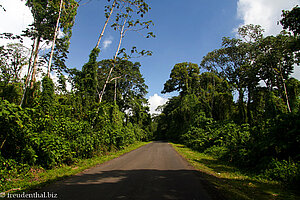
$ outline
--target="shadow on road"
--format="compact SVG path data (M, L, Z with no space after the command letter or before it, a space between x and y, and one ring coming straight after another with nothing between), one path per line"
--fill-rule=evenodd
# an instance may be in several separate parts
M59 199L139 199L192 199L199 199L204 200L209 199L203 190L201 182L195 174L198 172L191 170L113 170L111 171L102 171L97 173L89 174L87 173L75 176L71 178L45 188L42 190L48 192L54 192L58 194Z

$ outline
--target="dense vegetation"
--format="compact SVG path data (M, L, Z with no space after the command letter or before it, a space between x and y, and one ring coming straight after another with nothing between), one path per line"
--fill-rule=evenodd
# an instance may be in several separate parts
M268 178L290 184L299 184L300 178L300 81L291 77L294 67L298 67L300 46L299 37L299 17L300 9L297 5L292 11L284 11L280 22L286 31L276 36L263 37L263 31L260 26L249 25L239 28L239 38L223 38L222 48L210 52L203 59L200 65L188 62L175 64L162 92L167 93L177 91L179 95L171 98L161 109L162 113L155 118L156 125L152 123L146 98L147 87L140 71L141 64L128 61L132 54L151 55L151 52L143 50L139 52L134 46L128 55L120 46L128 30L141 31L149 28L151 21L143 21L143 17L151 8L142 0L120 0L108 1L109 5L105 7L105 24L95 47L91 51L88 61L81 69L70 69L65 64L76 14L81 1L69 0L27 0L26 5L31 9L34 19L33 23L21 36L3 32L0 37L10 40L10 44L0 47L0 186L6 190L5 183L12 178L28 172L33 167L42 167L48 169L58 166L71 164L81 159L88 158L116 149L120 149L137 141L146 141L154 138L175 140L201 152L209 154L252 172ZM100 51L99 44L108 24L120 34L119 45L112 59L98 61ZM53 43L51 51L40 51L43 43ZM25 47L22 43L24 37L32 39L32 48ZM54 83L49 75L57 71L58 81ZM149 32L146 37L154 37L153 33ZM38 71L47 65L47 71ZM152 132L157 124L156 136ZM64 33L58 38L58 30Z
M25 3L31 10L34 17L34 22L29 29L25 30L23 35L19 36L8 33L4 33L0 35L14 43L0 47L1 60L0 87L0 131L0 182L1 190L5 189L5 182L28 172L31 167L36 166L48 169L65 164L71 164L81 159L88 158L116 149L121 149L137 141L146 141L152 139L151 119L145 96L147 92L147 87L140 71L141 64L129 61L124 49L120 50L121 41L124 37L124 31L140 26L145 26L149 29L149 22L143 22L141 18L148 12L148 5L142 1L107 1L111 5L105 7L106 23L114 15L117 21L110 26L120 33L120 39L119 46L113 59L97 61L100 51L98 47L100 40L90 54L88 62L83 66L81 70L68 68L64 63L67 56L70 39L77 9L80 5L74 0L29 0ZM40 53L41 42L54 42L53 49L44 55ZM30 37L33 42L32 49L22 46L23 37ZM55 84L50 76L50 72L57 72L58 80ZM60 30L64 33L62 37L57 37L58 25ZM48 65L47 73L38 71ZM37 81L37 75L42 77L41 81ZM120 52L126 55L119 59ZM144 50L140 54L151 54ZM114 7L116 14L112 14ZM134 24L132 20L139 21ZM135 47L132 52L137 52ZM70 83L72 88L67 88ZM25 76L21 74L25 72Z
M297 5L292 11L284 11L280 23L291 32L284 31L276 36L263 37L263 31L260 26L248 25L239 28L239 36L235 38L223 38L222 48L209 52L203 59L200 65L186 62L176 64L171 71L170 78L164 85L163 93L178 91L180 95L172 97L161 109L163 113L156 117L158 128L157 132L158 138L169 139L182 143L198 151L206 153L233 164L241 168L264 177L290 184L295 183L299 185L300 177L300 98L300 81L290 76L294 69L299 63L299 25L300 9Z

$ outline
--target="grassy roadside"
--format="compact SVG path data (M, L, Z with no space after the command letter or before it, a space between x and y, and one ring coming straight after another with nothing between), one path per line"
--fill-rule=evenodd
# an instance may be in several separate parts
M138 142L131 145L121 150L107 153L106 155L102 155L95 157L87 159L83 159L69 166L65 165L59 166L53 169L47 170L40 167L31 167L25 174L21 174L17 177L13 177L10 179L8 179L5 185L1 185L0 189L0 193L4 192L8 193L17 193L25 191L33 190L34 189L38 189L46 185L65 178L76 174L84 170L113 159L138 148L151 142Z
M199 170L203 177L209 182L216 188L217 188L226 199L233 200L248 200L252 199L259 200L293 200L300 199L300 195L295 193L296 191L286 189L279 183L274 181L270 181L253 176L242 172L236 168L205 154L192 150L184 146L185 145L170 143L182 157L183 156L195 169Z

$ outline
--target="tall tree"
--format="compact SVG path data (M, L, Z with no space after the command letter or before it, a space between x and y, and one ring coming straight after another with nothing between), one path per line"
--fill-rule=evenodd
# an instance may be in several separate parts
M50 71L55 70L60 73L64 71L68 73L68 70L65 64L65 60L66 60L72 34L72 29L75 22L75 19L79 5L75 0L63 0L63 3L61 9L61 13L60 17L58 16L57 15L56 28L57 28L56 33L56 37L54 36L53 38L52 45L54 45L53 54L53 62L54 63L50 62L50 55L52 51L46 55L48 62L48 67L51 66Z
M238 93L238 101L240 117L243 123L247 121L247 115L244 100L246 88L246 80L247 74L248 58L246 52L247 46L239 39L235 39L223 38L223 48L214 51L207 54L203 59L201 65L205 68L209 70L217 73L221 75L228 80L228 81L234 88Z
M115 63L117 62L117 57L120 53L120 52L124 53L124 49L121 49L122 41L125 36L126 32L129 30L139 31L143 29L147 28L151 25L151 21L143 22L138 18L142 18L144 14L148 12L149 8L148 4L147 4L142 0L114 0L111 6L105 6L105 14L106 20L103 27L95 48L90 52L94 55L95 49L98 49L99 45L109 21L113 15L116 18L111 27L115 30L119 31L120 36L117 48L115 54L113 58L114 62L113 62L109 71L107 75L105 84L104 84L102 89L97 89L98 97L98 101L101 102L106 89L107 85L110 81L112 73L115 67ZM93 74L96 74L97 64L93 60L89 60L89 62L84 65L83 70L84 71L83 77L94 77ZM115 79L115 92L117 85L117 80ZM96 94L95 89L92 95L93 96ZM90 59L95 56L90 55ZM153 36L153 33L147 34ZM94 86L98 83L94 82ZM141 52L145 54L145 51ZM116 12L114 15L114 10ZM136 19L136 21L132 20Z
M51 49L49 61L48 63L47 76L50 77L50 73L52 61L54 50L57 34L58 34L59 26L61 15L63 4L63 0L60 0L60 4L59 9L57 20L55 28L54 33L52 44L52 48Z
M20 82L21 74L21 72L24 66L28 64L28 55L29 51L26 47L19 43L13 43L9 44L5 47L1 47L0 49L1 61L0 59L1 76L0 80L6 83L16 82Z
M259 44L259 54L257 55L256 64L259 69L259 78L265 82L270 91L278 90L280 96L286 103L288 111L291 112L287 91L286 85L286 81L294 70L294 66L297 62L292 46L291 46L294 42L295 38L288 35L281 34L277 36L269 36L263 39Z
M291 11L282 11L282 17L283 17L280 21L280 22L284 29L288 29L293 32L295 36L298 36L300 33L300 8L297 4Z
M118 4L117 0L114 0L111 6L106 6L105 9L105 14L106 20L100 34L96 45L95 48L98 48L100 43L105 31L109 21L111 17L115 7L116 7L117 2ZM119 7L119 3L117 6Z
M180 63L175 65L172 70L170 75L170 79L166 81L164 85L164 89L163 89L162 93L167 93L175 91L178 91L184 94L190 93L196 89L198 83L199 85L199 68L197 64L184 62L185 63Z
M257 73L258 69L254 65L254 61L257 54L255 51L258 40L259 42L262 38L262 34L263 30L260 26L251 25L247 25L242 27L238 29L239 34L242 39L230 38L224 37L222 44L223 48L213 51L207 54L202 60L201 65L205 68L211 71L218 73L228 80L228 81L235 89L238 93L238 102L240 117L242 120L242 122L247 122L250 114L247 110L245 103L245 97L246 91L248 94L248 105L251 101L254 88L258 85L259 81L257 77Z
M27 78L26 78L23 95L21 103L22 104L26 93L27 85L30 80L30 87L33 88L34 83L36 80L37 67L38 57L39 59L40 44L43 40L47 43L52 42L52 46L51 50L49 54L44 56L47 61L48 58L48 66L47 75L50 76L51 67L53 58L55 68L61 71L61 69L66 69L64 62L67 57L66 53L67 54L69 46L69 41L72 34L71 30L73 26L78 4L75 0L48 0L44 1L40 0L27 0L26 5L30 8L34 18L34 22L31 26L31 28L24 31L25 36L32 38L33 42L31 54L29 61ZM61 30L64 36L58 39L57 36L59 30Z
M140 72L140 63L136 62L137 63L132 63L131 61L118 59L116 65L118 66L116 70L113 71L111 76L112 78L109 83L106 90L106 95L104 98L105 101L112 102L114 99L115 88L113 83L116 78L118 78L117 97L116 102L123 113L127 110L132 109L136 103L137 100L140 100L143 104L147 104L145 97L147 91L147 87L145 81ZM113 60L104 60L99 62L98 75L98 88L102 88L105 83L105 78L111 67Z
M53 1L49 0L26 0L26 4L31 10L34 20L33 24L32 24L30 29L28 29L24 32L26 36L31 38L34 42L33 49L32 48L33 56L30 58L34 60L32 64L32 60L29 61L29 66L33 68L32 70L31 79L31 88L36 80L37 64L38 59L38 55L40 48L40 44L42 40L46 41L50 41L53 37L52 35L54 32L57 18L55 14L55 9L52 7L55 6L54 0Z

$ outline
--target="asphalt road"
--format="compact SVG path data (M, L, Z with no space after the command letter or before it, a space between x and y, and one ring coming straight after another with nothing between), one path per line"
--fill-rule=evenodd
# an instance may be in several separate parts
M51 185L38 192L44 191L57 194L59 199L74 200L97 199L101 200L120 199L137 200L141 199L158 200L162 199L207 200L211 199L205 190L202 182L194 169L174 150L170 144L163 142L153 142L120 157L93 168L88 169L81 173L64 180Z

